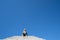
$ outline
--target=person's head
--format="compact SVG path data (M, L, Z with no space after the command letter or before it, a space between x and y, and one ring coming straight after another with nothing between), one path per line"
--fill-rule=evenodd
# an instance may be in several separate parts
M24 28L24 31L26 31L26 28Z

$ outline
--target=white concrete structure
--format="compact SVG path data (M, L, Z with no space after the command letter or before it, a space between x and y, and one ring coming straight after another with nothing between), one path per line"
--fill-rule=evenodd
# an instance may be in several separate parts
M25 36L27 37L19 36L12 36L14 37L10 37L3 40L44 40L46 39L36 37L34 36Z
M46 39L36 37L34 36L28 36L26 29L24 28L22 35L23 36L14 36L3 39L4 40L44 40Z

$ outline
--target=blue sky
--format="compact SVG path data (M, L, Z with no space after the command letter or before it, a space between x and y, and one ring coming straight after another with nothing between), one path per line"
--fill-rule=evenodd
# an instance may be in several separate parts
M18 34L18 36L22 34L23 29L26 28L29 35L32 35L44 38L48 40L60 40L60 0L0 0L0 39L5 38L12 36L17 36Z

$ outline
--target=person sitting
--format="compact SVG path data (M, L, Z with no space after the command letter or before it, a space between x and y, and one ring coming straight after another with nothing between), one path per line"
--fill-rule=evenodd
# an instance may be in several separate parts
M26 29L24 29L23 32L23 36L27 36L28 35Z

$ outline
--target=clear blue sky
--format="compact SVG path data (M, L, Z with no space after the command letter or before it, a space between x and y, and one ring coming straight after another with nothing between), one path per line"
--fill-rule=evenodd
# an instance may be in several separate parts
M44 38L48 40L60 40L60 0L0 0L0 38L4 38L12 36L21 35L22 32L25 27L27 30L29 35L32 35Z

